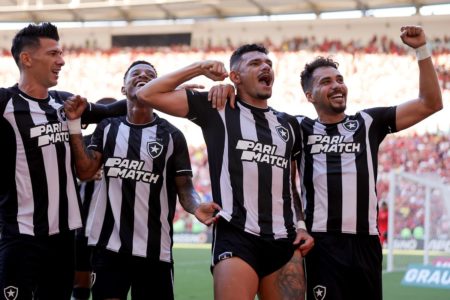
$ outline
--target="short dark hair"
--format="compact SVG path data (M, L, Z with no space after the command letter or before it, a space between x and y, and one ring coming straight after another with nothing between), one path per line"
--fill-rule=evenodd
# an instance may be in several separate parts
M268 50L263 45L255 44L245 44L236 49L232 54L230 60L230 70L234 68L232 67L241 60L242 56L246 53L255 51L263 53L267 55L268 54Z
M40 44L39 38L48 38L59 42L59 36L58 32L57 27L49 22L45 22L40 24L30 24L26 27L20 30L14 37L12 43L11 52L14 59L17 65L19 66L20 54L24 48L28 47L39 48Z
M300 75L301 81L301 85L304 92L309 91L312 85L313 79L313 74L316 69L322 67L332 67L336 69L338 69L339 64L336 62L331 58L327 58L320 56L311 62L306 64L303 71L302 71Z
M155 67L149 62L142 60L138 60L136 61L135 61L129 66L124 75L124 80L125 80L128 74L128 73L132 67L133 68L135 65L142 64L148 65L151 66L154 70L157 77L157 72Z

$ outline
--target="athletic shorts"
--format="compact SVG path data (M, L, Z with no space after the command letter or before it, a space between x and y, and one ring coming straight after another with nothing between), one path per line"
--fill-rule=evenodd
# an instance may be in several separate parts
M76 232L75 241L75 271L82 272L88 272L92 271L91 262L91 248L88 244L88 238L83 235L78 235Z
M131 286L131 295L133 300L144 300L153 299L170 300L174 299L173 286L173 264L152 259L134 256L127 254L118 253L100 248L93 248L92 263L93 272L92 276L93 284L92 288L93 300L113 298L126 299Z
M0 237L0 295L7 295L7 299L24 300L31 300L34 293L34 299L46 300L51 299L70 299L73 285L74 269L74 235L72 231L71 233L57 234L50 236L40 237L36 237L28 235L21 235L5 237Z
M265 239L238 229L222 218L214 226L212 257L212 263L211 270L221 261L233 257L237 257L243 260L255 270L260 279L278 270L286 264L292 257L296 248L293 244L293 240L283 239L271 240Z
M378 236L347 234L317 233L310 233L314 238L315 244L311 251L305 256L307 287L307 299L324 299L343 300L354 299L377 300L382 299L382 250Z

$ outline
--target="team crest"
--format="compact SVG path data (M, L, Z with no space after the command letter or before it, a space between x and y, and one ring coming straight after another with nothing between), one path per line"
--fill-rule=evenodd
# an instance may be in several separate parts
M64 108L64 106L61 106L57 109L56 114L57 112L57 117L60 122L66 122L67 120Z
M286 142L289 140L289 132L285 127L281 126L278 126L275 128L278 134L283 141Z
M17 299L18 295L18 288L13 286L9 286L5 288L4 289L4 293L5 299L9 300L13 300Z
M359 122L356 120L349 120L344 123L343 122L343 126L347 131L354 132L358 129L359 125Z
M163 146L159 143L155 141L152 141L147 143L147 151L150 156L154 159L158 157L162 152L163 150Z
M319 285L318 285L313 288L314 299L315 298L317 300L321 300L325 299L326 295L326 287Z

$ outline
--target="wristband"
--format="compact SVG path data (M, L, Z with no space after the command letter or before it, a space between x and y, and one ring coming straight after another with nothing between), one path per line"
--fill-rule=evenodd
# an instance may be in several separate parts
M76 118L78 119L71 120L67 119L67 123L69 134L80 134L82 133L81 128L81 118Z
M306 226L304 221L302 220L301 220L297 222L297 230L300 229L302 229L306 231Z
M427 58L431 57L431 54L427 46L427 44L425 44L415 49L416 57L418 61L423 60Z

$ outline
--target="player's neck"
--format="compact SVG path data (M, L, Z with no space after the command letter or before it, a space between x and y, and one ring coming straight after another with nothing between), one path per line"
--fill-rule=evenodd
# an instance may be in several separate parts
M319 114L318 119L319 122L323 124L333 124L338 123L345 119L346 116L345 113L340 113L342 114L331 115Z
M147 106L144 106L134 105L128 101L127 106L127 121L132 124L141 125L151 123L154 119L153 109Z
M48 96L48 88L41 85L33 81L28 80L25 78L21 76L21 77L18 83L18 88L24 93L34 98L39 99L46 99Z
M252 97L247 94L238 94L238 96L242 102L246 103L248 105L261 109L267 109L268 107L268 103L267 99L259 99Z

